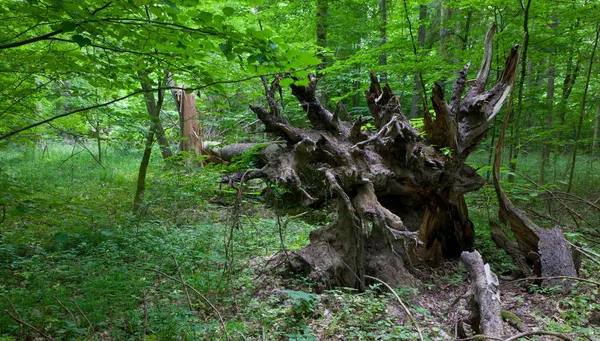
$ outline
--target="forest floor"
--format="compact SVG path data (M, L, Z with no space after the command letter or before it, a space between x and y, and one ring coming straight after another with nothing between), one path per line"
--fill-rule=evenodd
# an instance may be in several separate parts
M71 146L54 145L45 153L33 147L15 148L0 153L0 209L4 212L0 224L0 340L353 340L419 340L418 329L426 340L456 340L457 322L468 316L467 302L462 297L468 292L469 274L458 260L448 260L438 268L417 268L413 271L420 283L417 288L396 287L393 293L378 284L361 293L345 288L330 288L315 295L311 281L282 269L283 249L293 252L307 244L309 233L333 220L333 213L327 210L311 210L286 205L286 189L272 188L270 206L260 194L263 184L251 183L240 196L234 189L219 184L222 167L162 167L161 160L153 159L142 215L134 216L130 212L135 185L139 152L109 149L101 166ZM577 281L569 292L540 287L528 281L509 281L513 268L505 253L497 249L490 240L486 221L495 215L494 196L487 187L468 199L477 235L477 248L501 279L501 299L507 337L524 331L541 330L559 333L575 340L600 340L600 306L597 285ZM584 259L581 277L594 281L600 280L598 265ZM568 237L598 252L598 245L578 237L591 238L574 227L566 230ZM521 188L508 188L526 206L534 191L523 184ZM531 336L528 340L558 340L549 336ZM418 326L411 322L408 312L414 316ZM531 210L540 213L540 207L530 206Z

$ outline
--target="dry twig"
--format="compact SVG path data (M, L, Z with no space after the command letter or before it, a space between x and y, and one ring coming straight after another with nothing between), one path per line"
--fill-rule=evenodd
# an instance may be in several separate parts
M53 338L46 334L42 331L34 326L13 315L9 310L5 310L5 311L9 316L11 318L15 321L21 325L24 325L32 329L46 339L50 340L54 340Z
M189 309L191 312L193 309L193 307L189 293L186 282L185 281L182 272L175 255L176 254L172 253L172 257L177 268L180 279L180 281L183 285L185 294Z
M80 312L87 322L92 332L94 332L95 331L93 326L91 322L83 311L79 306L74 298L71 298L71 302L75 305L79 312Z
M147 296L145 290L142 289L143 299L144 318L143 331L143 340L145 341L146 339L148 322L148 318L147 301Z
M585 282L599 286L600 286L600 282L598 282L591 280L583 278L574 277L568 276L553 276L551 277L530 277L518 279L502 283L499 285L501 286L505 285L509 283L519 282L531 280L536 280L555 279L565 279L579 281Z
M391 291L398 301L409 317L416 329L419 335L420 340L422 341L424 340L419 326L417 321L412 314L408 308L393 289L392 287L382 280L372 276L366 275L363 277L378 281L388 288Z
M0 294L9 304L13 310L16 314L18 318L22 320L22 318L20 314L13 303L6 295L2 294ZM23 332L23 325L21 324L19 324L20 329L20 333L22 336Z
M183 282L183 283L178 279L167 274L159 270L151 268L144 268L140 267L139 269L155 272L156 273L174 281L181 283L187 287L195 293L211 307L218 317L221 325L223 327L226 340L229 340L229 335L227 331L226 325L219 311L205 296L192 286L190 284Z
M466 338L457 339L454 341L461 341L480 340L487 339L487 340L510 341L514 341L528 336L537 335L544 335L553 336L566 341L572 341L574 340L560 333L555 332L535 330L536 331L530 331L521 333L510 337L505 339L483 335L476 335Z
M61 307L66 310L71 317L72 319L74 324L77 325L77 320L72 312L57 298L59 297L54 296L54 298Z

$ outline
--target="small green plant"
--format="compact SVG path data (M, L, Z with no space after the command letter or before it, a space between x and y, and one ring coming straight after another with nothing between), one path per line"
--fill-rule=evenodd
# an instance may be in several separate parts
M294 317L298 319L304 319L314 314L315 310L315 303L319 297L315 294L307 293L302 291L288 290L282 291L289 296L292 301L292 312Z
M440 150L442 154L443 155L447 157L452 158L452 149L449 147L444 147L440 149Z

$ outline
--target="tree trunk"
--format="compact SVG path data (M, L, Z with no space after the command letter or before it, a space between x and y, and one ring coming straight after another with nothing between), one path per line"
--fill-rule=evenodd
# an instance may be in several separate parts
M523 26L524 34L521 56L521 72L519 80L518 89L517 111L513 123L513 129L510 130L514 132L510 146L509 163L509 167L511 171L508 179L510 183L514 182L514 174L517 168L518 157L520 146L520 136L521 122L523 111L523 92L525 80L527 73L527 54L529 38L528 19L529 21L529 12L531 0L527 0L527 3L523 6L524 16Z
M515 46L507 58L503 75L489 91L485 91L491 64L494 27L487 33L483 63L476 78L463 98L470 62L461 70L449 101L445 101L440 86L434 86L432 99L435 118L425 112L424 136L415 130L400 109L399 100L388 85L382 86L372 72L370 88L365 93L375 131L362 129L367 122L360 117L353 123L343 121L323 107L316 97L317 77L309 76L309 86L290 85L291 91L305 111L313 129L303 130L291 126L282 114L275 98L280 89L278 77L270 84L263 78L268 108L250 106L268 131L283 137L288 147L255 174L270 181L289 186L309 205L331 194L337 204L338 219L330 225L310 234L310 245L292 256L291 267L308 274L324 288L337 286L365 288L365 275L377 277L392 285L412 285L416 282L406 269L405 263L427 258L435 263L443 256L460 256L461 252L472 247L474 234L464 198L465 193L476 190L484 184L483 179L465 161L488 131L490 122L497 114L506 100L517 72L518 54Z
M420 74L418 70L414 75L414 89L411 106L410 114L410 118L415 118L423 116L419 114L422 108L422 100L423 92ZM418 29L418 46L422 48L425 46L426 34L426 25L422 22L427 19L427 5L419 5L419 19L421 23Z
M327 60L326 53L325 49L327 45L327 36L328 26L327 22L328 12L328 0L316 0L316 42L320 49L317 55L321 58L321 63L318 67L317 74L317 78L322 79L322 85L325 80L323 75L320 71L327 66ZM319 92L319 99L324 106L327 106L328 100L328 94L326 90Z
M555 83L555 69L553 61L551 56L548 62L549 64L547 87L546 106L546 126L551 128L554 119L553 110L553 104L555 89L554 85ZM550 145L545 139L542 143L541 157L540 172L540 183L543 184L545 183L546 166L547 166L549 159L550 149Z
M181 90L177 89L177 85L173 78L173 74L169 70L165 70L166 80L168 85L171 89L171 94L173 98L178 114L179 120L178 124L179 128L179 133L180 141L178 147L178 151L183 150L183 127L184 125L183 110L181 98Z
M598 100L595 123L593 139L592 146L592 155L595 159L596 155L596 152L598 144L598 136L600 125L600 91L599 91L597 96Z
M525 215L523 211L516 207L503 191L500 182L500 162L504 145L504 139L510 116L510 110L513 92L511 95L496 148L493 169L493 184L497 195L499 206L498 216L502 222L510 227L518 247L506 237L506 235L497 224L491 223L492 238L497 245L509 253L519 266L522 273L529 277L531 273L537 276L548 274L555 276L573 276L575 265L571 257L562 255L567 244L561 232L559 233L541 229ZM551 286L554 283L546 283Z
M140 207L143 200L145 189L147 171L151 155L152 150L152 146L154 142L154 138L155 134L151 129L147 135L145 147L143 155L138 173L137 185L136 192L134 198L132 211L134 215L138 215L140 212Z
M591 53L588 71L586 79L582 101L581 103L579 120L574 141L573 152L572 156L570 173L569 178L567 189L568 194L571 190L572 186L577 155L578 147L578 143L580 138L582 126L585 114L585 108L587 97L588 90L593 67L594 58L597 47L600 34L600 20L596 24L596 33L593 48Z
M147 111L151 121L152 125L151 129L155 134L160 147L164 161L173 156L173 154L169 146L169 142L166 138L165 133L160 120L160 112L164 95L164 90L158 91L158 102L156 102L149 79L148 74L142 71L138 71L138 75L140 79L141 86L144 91L144 95Z
M190 152L197 156L201 155L202 149L202 134L199 121L199 113L196 106L196 99L194 94L189 94L183 91L181 96L182 106L182 112L183 124L182 128L183 136L182 150L185 151Z
M379 6L381 21L380 35L381 39L381 46L384 46L387 42L387 0L379 0ZM385 51L381 51L379 57L379 65L383 66L387 65L387 55ZM387 72L381 70L380 75L380 82L383 84L387 83Z

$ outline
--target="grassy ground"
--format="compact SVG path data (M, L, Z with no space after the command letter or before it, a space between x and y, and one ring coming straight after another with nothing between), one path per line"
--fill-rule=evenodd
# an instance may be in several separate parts
M281 231L287 250L299 249L308 242L308 234L331 218L328 212L311 212L309 220L290 219L282 212L278 223L277 214L263 204L251 186L240 199L233 190L219 186L220 174L216 168L163 168L158 153L154 153L142 216L133 216L130 211L141 152L109 149L100 167L81 147L55 144L44 155L40 149L13 146L0 152L0 214L5 213L0 224L0 340L29 340L49 338L60 340L302 340L418 340L416 330L394 296L375 287L361 294L336 288L319 295L311 293L311 283L302 278L279 272L273 254L281 249L280 226L289 219L286 229ZM504 304L515 312L520 306L519 315L530 325L563 332L599 337L597 288L580 285L572 296L512 285L505 290L511 293ZM443 340L453 336L450 307L456 296L464 294L466 272L453 261L433 270L419 288L395 288L415 316L426 340ZM487 190L470 197L471 213L477 227L478 247L499 273L510 273L511 266L506 256L497 251L487 236L487 219L495 214L492 194ZM593 278L594 266L585 262L584 275ZM513 192L523 191L528 199L527 186L514 186ZM241 214L235 218L233 213L237 199ZM487 160L483 152L474 162Z

